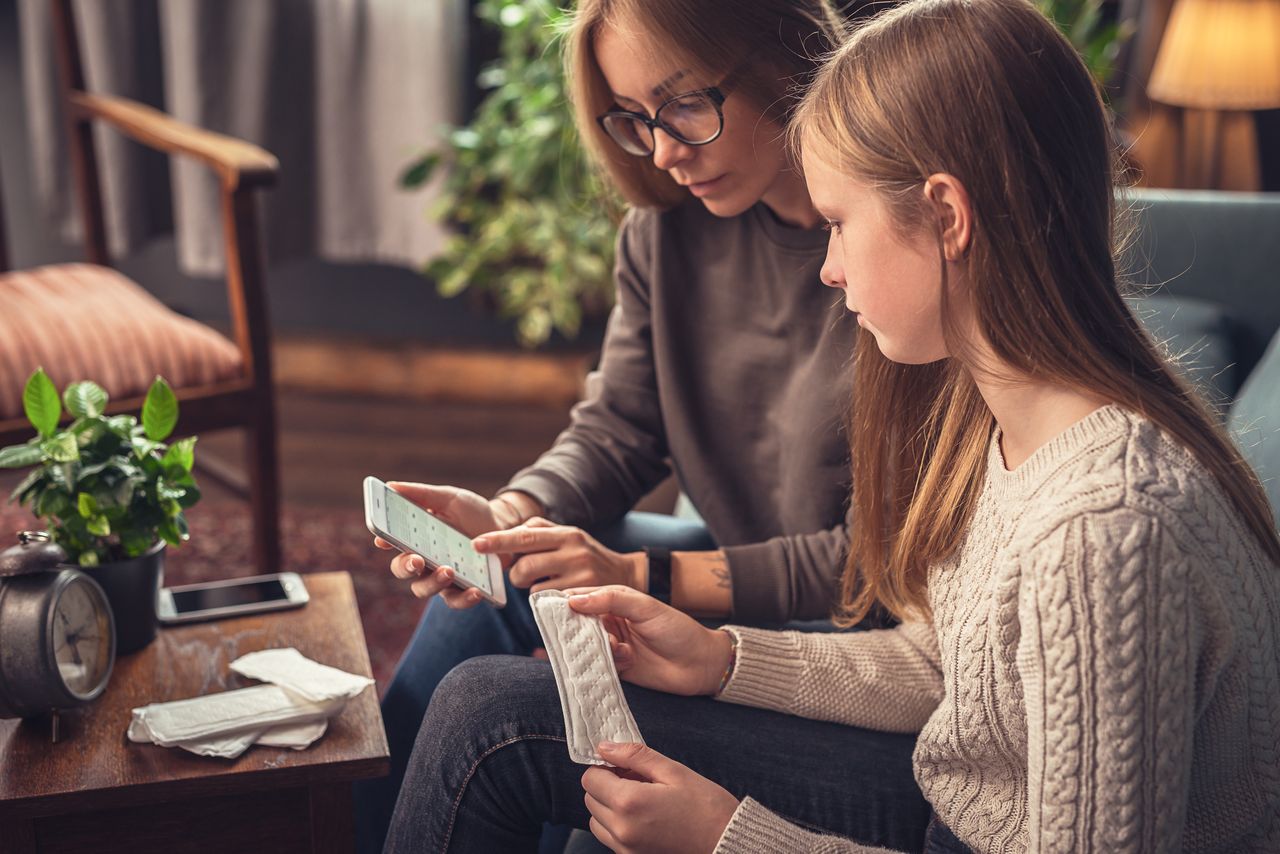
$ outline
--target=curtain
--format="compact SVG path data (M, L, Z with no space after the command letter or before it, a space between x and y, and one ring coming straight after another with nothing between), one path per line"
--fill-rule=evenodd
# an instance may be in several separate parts
M410 192L398 188L397 177L414 155L439 142L442 127L457 120L465 89L463 73L468 11L466 0L74 0L87 86L92 91L126 96L157 107L188 123L260 144L278 157L282 168L277 186L265 194L266 248L272 260L309 253L334 260L418 264L434 253L444 237L441 229L425 217L433 189ZM223 251L217 181L208 169L183 157L168 161L99 126L97 139L110 251L124 255L158 233L174 230L180 266L189 274L212 275L222 271ZM68 154L59 105L49 0L19 0L20 34L35 196L69 239L79 239Z

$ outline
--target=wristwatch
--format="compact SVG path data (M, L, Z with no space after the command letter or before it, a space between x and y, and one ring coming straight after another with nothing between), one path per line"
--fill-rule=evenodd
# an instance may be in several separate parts
M645 547L644 551L647 557L648 565L648 594L667 604L671 604L671 551L665 548L655 547Z

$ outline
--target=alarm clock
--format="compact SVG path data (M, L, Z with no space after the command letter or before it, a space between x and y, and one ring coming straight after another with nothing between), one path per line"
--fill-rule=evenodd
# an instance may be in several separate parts
M107 686L115 659L114 618L105 593L96 581L77 569L63 565L66 553L43 532L20 532L18 545L0 552L0 718L53 716L53 741L58 739L58 712L89 703L101 695Z

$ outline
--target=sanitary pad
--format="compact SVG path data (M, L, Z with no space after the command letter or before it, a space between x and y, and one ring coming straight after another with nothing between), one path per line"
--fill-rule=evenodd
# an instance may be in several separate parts
M644 743L622 691L610 649L608 635L599 617L576 613L569 607L567 594L557 590L546 590L530 595L531 607L551 662L564 714L569 754L573 761L581 764L610 765L597 753L596 746L601 741Z
M253 744L304 749L324 734L328 719L339 713L348 701L363 691L374 681L311 661L290 647L247 654L231 664L231 670L268 684L133 709L127 737L133 741L180 747L200 755L235 758Z

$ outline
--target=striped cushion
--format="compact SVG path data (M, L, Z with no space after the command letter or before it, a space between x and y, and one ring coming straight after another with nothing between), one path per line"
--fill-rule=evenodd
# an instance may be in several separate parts
M0 274L0 420L22 416L22 387L35 368L42 366L60 390L72 381L91 380L104 387L114 400L144 394L156 375L161 375L175 388L191 387L243 376L241 354L229 340L208 327L173 312L132 281L112 269L89 264L65 264Z

